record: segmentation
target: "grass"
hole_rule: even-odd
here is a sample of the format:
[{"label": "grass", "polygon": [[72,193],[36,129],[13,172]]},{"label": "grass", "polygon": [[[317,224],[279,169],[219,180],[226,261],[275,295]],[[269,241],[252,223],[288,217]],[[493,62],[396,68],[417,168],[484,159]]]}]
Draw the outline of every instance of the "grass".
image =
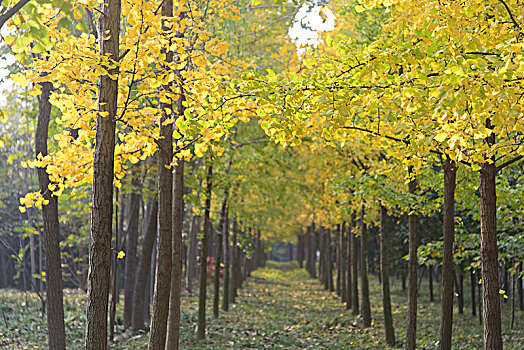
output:
[{"label": "grass", "polygon": [[[240,293],[238,303],[227,313],[221,313],[220,319],[213,319],[211,309],[208,309],[206,341],[196,342],[195,337],[197,314],[197,296],[183,295],[182,308],[181,349],[373,349],[393,349],[385,345],[382,327],[382,315],[380,286],[375,276],[370,276],[371,300],[373,322],[372,327],[365,329],[360,328],[360,319],[350,313],[334,294],[324,291],[318,282],[309,278],[304,270],[299,269],[295,263],[276,263],[268,262],[267,267],[254,272]],[[27,301],[23,293],[11,291],[0,291],[0,349],[40,349],[46,347],[45,320],[40,316],[38,299],[28,294]],[[440,306],[438,302],[430,303],[427,285],[423,281],[419,297],[417,345],[419,349],[434,349],[438,347],[439,318]],[[68,349],[82,349],[85,321],[85,295],[68,291],[66,295],[66,324]],[[477,317],[471,316],[469,309],[465,306],[465,315],[459,315],[455,309],[454,320],[453,349],[482,349],[482,330]],[[502,305],[503,327],[505,349],[524,349],[524,313],[517,310],[514,330],[509,329],[510,302]],[[400,281],[392,280],[393,315],[398,348],[402,347],[406,313],[406,293],[401,290]],[[121,327],[121,317],[118,321],[116,339],[110,345],[110,349],[146,349],[147,334],[125,331]],[[469,301],[467,292],[465,296],[467,306]],[[470,289],[465,285],[465,292]]]}]

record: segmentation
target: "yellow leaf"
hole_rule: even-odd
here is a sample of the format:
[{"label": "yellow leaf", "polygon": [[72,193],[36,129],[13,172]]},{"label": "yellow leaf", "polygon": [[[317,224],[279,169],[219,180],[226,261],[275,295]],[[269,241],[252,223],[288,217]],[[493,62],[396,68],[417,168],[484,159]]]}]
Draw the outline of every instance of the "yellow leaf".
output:
[{"label": "yellow leaf", "polygon": [[19,209],[21,213],[25,213],[26,212],[26,208],[22,206],[19,206]]},{"label": "yellow leaf", "polygon": [[437,134],[434,138],[437,142],[443,142],[446,138],[448,136],[447,133],[441,133]]},{"label": "yellow leaf", "polygon": [[26,78],[23,74],[19,73],[20,74],[14,74],[10,76],[11,80],[17,84],[24,87],[27,86],[28,86],[28,82]]},{"label": "yellow leaf", "polygon": [[118,260],[119,259],[123,259],[125,255],[125,252],[123,251],[119,251],[117,255]]}]

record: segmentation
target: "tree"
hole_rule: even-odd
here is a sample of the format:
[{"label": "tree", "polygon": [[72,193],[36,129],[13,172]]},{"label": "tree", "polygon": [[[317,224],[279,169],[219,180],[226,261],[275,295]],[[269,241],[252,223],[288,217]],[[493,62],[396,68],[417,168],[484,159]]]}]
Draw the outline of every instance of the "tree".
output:
[{"label": "tree", "polygon": [[93,173],[93,184],[91,226],[90,258],[88,278],[88,293],[86,327],[86,349],[107,349],[107,309],[108,303],[111,249],[112,225],[112,214],[115,137],[117,110],[118,86],[118,69],[117,60],[119,56],[120,16],[121,9],[119,0],[110,0],[102,8],[102,14],[99,20],[100,56],[105,58],[105,72],[100,77],[98,93],[98,108]]}]

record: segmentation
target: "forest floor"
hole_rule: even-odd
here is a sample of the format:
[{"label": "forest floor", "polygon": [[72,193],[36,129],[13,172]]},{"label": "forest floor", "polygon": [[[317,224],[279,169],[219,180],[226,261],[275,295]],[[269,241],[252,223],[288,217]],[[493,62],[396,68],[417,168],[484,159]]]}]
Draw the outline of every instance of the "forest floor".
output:
[{"label": "forest floor", "polygon": [[[359,317],[351,314],[333,293],[326,292],[316,280],[308,278],[307,274],[294,263],[280,263],[268,262],[267,267],[254,272],[240,293],[237,304],[227,313],[222,312],[218,320],[213,319],[210,307],[208,311],[206,340],[198,343],[194,340],[197,316],[197,296],[184,295],[182,303],[181,349],[394,349],[385,345],[383,333],[380,285],[375,275],[370,277],[372,315],[373,321],[371,328],[361,329]],[[45,320],[39,312],[39,303],[36,296],[19,292],[0,290],[0,349],[46,349],[46,335]],[[438,290],[434,304],[428,301],[427,286],[423,281],[419,297],[417,345],[421,349],[438,349],[439,315]],[[65,300],[67,340],[69,349],[79,349],[83,348],[85,297],[83,293],[68,291]],[[466,306],[464,315],[459,315],[456,308],[454,318],[453,349],[482,349],[482,330],[477,317],[471,316],[466,292]],[[510,303],[503,303],[503,328],[505,349],[524,349],[524,313],[517,310],[514,330],[509,330]],[[393,280],[392,287],[393,316],[398,348],[402,348],[406,311],[406,292],[402,291],[400,281]],[[117,335],[110,345],[110,349],[147,349],[147,334],[121,330],[121,316],[117,316]],[[209,307],[213,298],[208,293]]]}]

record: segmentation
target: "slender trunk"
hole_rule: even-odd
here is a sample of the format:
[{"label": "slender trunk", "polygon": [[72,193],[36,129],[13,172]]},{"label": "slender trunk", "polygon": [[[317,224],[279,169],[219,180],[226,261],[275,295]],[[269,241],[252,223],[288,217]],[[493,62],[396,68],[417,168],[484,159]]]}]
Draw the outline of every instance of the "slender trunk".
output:
[{"label": "slender trunk", "polygon": [[363,327],[371,327],[371,318],[370,303],[369,294],[368,271],[368,249],[367,230],[364,218],[365,214],[364,204],[362,204],[361,209],[361,265],[361,278],[362,308],[361,313],[363,320]]},{"label": "slender trunk", "polygon": [[456,178],[457,168],[453,161],[446,157],[442,164],[444,171],[444,195],[443,218],[443,252],[442,275],[441,300],[440,340],[439,345],[439,350],[451,350],[453,313],[453,287],[454,265],[453,259],[454,253],[453,244],[454,246],[454,215]]},{"label": "slender trunk", "polygon": [[345,262],[346,268],[346,290],[347,296],[346,305],[346,309],[351,309],[353,300],[353,292],[352,269],[352,246],[354,238],[352,235],[351,221],[349,224],[347,237],[346,248],[346,258]]},{"label": "slender trunk", "polygon": [[337,273],[336,278],[336,293],[337,295],[342,297],[341,279],[341,238],[340,227],[341,226],[337,225],[336,235],[335,248],[335,260]]},{"label": "slender trunk", "polygon": [[[511,312],[510,329],[514,328],[515,315],[516,303],[516,286],[517,274],[518,273],[514,272],[512,278],[511,297]],[[514,263],[514,258],[513,261]]]},{"label": "slender trunk", "polygon": [[193,278],[198,275],[197,266],[197,252],[198,242],[197,233],[200,222],[199,217],[193,215],[190,222],[189,231],[190,236],[189,240],[188,259],[186,275],[186,286],[190,295],[192,294],[192,284]]},{"label": "slender trunk", "polygon": [[237,273],[238,258],[237,257],[237,229],[238,229],[237,225],[237,221],[236,216],[233,221],[233,233],[231,250],[232,260],[232,267],[230,283],[229,299],[229,303],[231,304],[235,303],[235,299],[237,295],[237,291],[236,289],[238,284],[237,279],[238,278]]},{"label": "slender trunk", "polygon": [[334,291],[333,274],[332,254],[331,239],[331,229],[329,229],[325,231],[326,237],[326,264],[327,270],[326,268],[328,283],[328,289],[331,293],[332,292]]},{"label": "slender trunk", "polygon": [[[65,335],[63,301],[63,295],[62,276],[59,241],[60,239],[58,215],[58,198],[52,195],[48,187],[50,183],[49,176],[45,168],[37,168],[38,179],[40,191],[45,200],[49,200],[48,204],[42,207],[42,215],[44,230],[45,257],[46,267],[47,320],[48,326],[47,330],[49,342],[49,349],[65,349]],[[51,83],[46,82],[41,84],[43,89],[39,98],[39,110],[35,141],[35,153],[43,156],[47,156],[47,144],[51,107],[49,97],[52,87]]]},{"label": "slender trunk", "polygon": [[501,322],[498,267],[497,229],[496,204],[496,168],[494,163],[485,163],[481,165],[480,177],[481,225],[481,247],[480,251],[482,274],[482,288],[484,340],[484,349],[488,350],[492,349],[503,350]]},{"label": "slender trunk", "polygon": [[518,278],[517,285],[519,301],[520,310],[523,311],[524,311],[524,296],[522,282],[523,278],[521,277],[521,273],[523,268],[523,264],[522,261],[519,265],[519,270],[518,268],[520,278]]},{"label": "slender trunk", "polygon": [[135,172],[132,182],[131,182],[133,190],[130,196],[131,202],[131,209],[129,213],[129,217],[126,235],[125,251],[124,292],[124,311],[123,324],[126,329],[131,327],[134,297],[133,296],[135,284],[138,260],[137,256],[137,252],[139,224],[139,212],[140,192],[141,182],[139,178],[139,174]]},{"label": "slender trunk", "polygon": [[393,325],[393,321],[391,307],[391,302],[389,278],[389,268],[388,245],[388,233],[386,226],[387,213],[385,207],[381,205],[380,210],[380,258],[382,282],[383,309],[384,313],[384,325],[385,329],[386,343],[392,347],[395,343],[395,337]]},{"label": "slender trunk", "polygon": [[464,311],[464,305],[463,284],[463,275],[462,270],[460,266],[458,266],[458,270],[455,272],[459,275],[458,277],[458,281],[456,278],[457,286],[457,295],[458,293],[457,299],[458,297],[459,314],[463,315]]},{"label": "slender trunk", "polygon": [[222,260],[223,242],[223,234],[226,229],[225,225],[226,223],[227,203],[229,195],[229,190],[227,187],[224,192],[224,196],[221,211],[220,223],[221,223],[220,232],[217,232],[216,262],[215,263],[214,286],[213,313],[214,317],[217,318],[219,317],[220,280],[220,269]]},{"label": "slender trunk", "polygon": [[132,330],[145,329],[144,314],[144,304],[149,305],[149,299],[147,299],[147,303],[145,303],[146,299],[147,282],[150,275],[153,248],[157,232],[158,208],[158,200],[156,196],[152,199],[152,206],[150,212],[146,231],[143,240],[141,252],[137,272],[135,284],[133,309],[132,316]]},{"label": "slender trunk", "polygon": [[359,297],[358,284],[358,271],[357,248],[357,240],[352,230],[355,228],[355,223],[356,217],[355,213],[352,213],[351,218],[351,223],[349,227],[349,234],[351,250],[351,254],[350,255],[352,260],[351,262],[352,274],[351,272],[352,286],[352,312],[355,316],[359,314],[359,300],[358,295]]},{"label": "slender trunk", "polygon": [[200,271],[199,302],[198,305],[198,318],[197,339],[202,340],[205,338],[206,324],[205,316],[206,312],[206,280],[207,268],[206,270],[207,263],[208,241],[208,237],[210,234],[211,229],[210,214],[212,190],[212,164],[208,164],[207,181],[207,190],[205,204],[204,225],[204,229],[201,246]]},{"label": "slender trunk", "polygon": [[[418,264],[417,257],[417,228],[418,216],[415,214],[409,214],[409,255],[408,272],[409,278],[408,301],[408,310],[405,348],[408,350],[414,350],[416,346],[417,310],[417,298],[418,294],[417,287],[417,268]],[[416,180],[412,179],[409,183],[409,191],[412,195],[415,193],[417,187]],[[410,176],[413,176],[410,170]]]},{"label": "slender trunk", "polygon": [[476,285],[475,274],[472,268],[470,271],[471,295],[471,299],[472,315],[475,316],[476,316],[476,307],[475,300],[476,302],[475,295]]},{"label": "slender trunk", "polygon": [[167,338],[166,349],[178,349],[179,345],[180,313],[182,269],[182,241],[183,227],[184,205],[183,191],[184,185],[184,160],[178,159],[175,168],[175,172],[173,176],[173,196],[172,219],[172,227],[173,231],[172,242],[172,250],[171,287],[169,305],[169,310],[167,330]]},{"label": "slender trunk", "polygon": [[229,309],[229,301],[230,279],[230,273],[229,275],[230,270],[231,250],[229,242],[229,215],[227,210],[226,212],[225,221],[223,233],[224,235],[225,257],[224,258],[224,282],[223,293],[222,306],[222,310],[227,312]]},{"label": "slender trunk", "polygon": [[341,301],[346,304],[348,300],[347,293],[347,266],[346,253],[346,249],[344,241],[344,233],[345,223],[341,223],[339,226],[339,250],[340,254],[339,261],[340,267],[339,265],[340,270],[339,272],[340,276],[341,294]]},{"label": "slender trunk", "polygon": [[[86,350],[92,350],[96,349],[107,350],[107,317],[111,256],[112,221],[113,211],[112,204],[113,196],[114,159],[116,119],[118,93],[118,65],[107,67],[108,74],[100,76],[98,92],[98,112],[97,116],[93,173],[91,225],[88,284],[88,291],[86,325]],[[119,56],[119,45],[121,5],[120,0],[109,0],[103,5],[98,24],[99,40],[99,56],[109,56],[111,60],[117,60]],[[117,76],[114,80],[112,76]]]}]

